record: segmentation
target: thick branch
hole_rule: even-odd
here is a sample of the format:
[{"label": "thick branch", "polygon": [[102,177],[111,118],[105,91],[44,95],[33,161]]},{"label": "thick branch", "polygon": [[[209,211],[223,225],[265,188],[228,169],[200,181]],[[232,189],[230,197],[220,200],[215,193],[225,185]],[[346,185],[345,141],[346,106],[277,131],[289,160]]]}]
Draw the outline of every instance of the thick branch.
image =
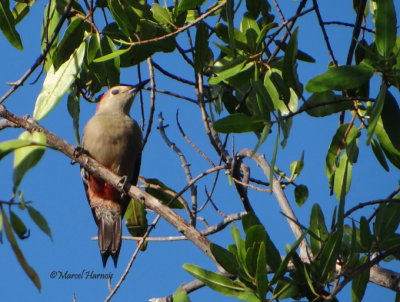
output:
[{"label": "thick branch", "polygon": [[[120,177],[115,174],[93,159],[85,154],[77,154],[75,147],[39,125],[32,119],[23,119],[7,111],[5,107],[0,104],[0,116],[24,128],[29,132],[40,131],[46,135],[47,143],[57,150],[64,154],[78,163],[90,173],[96,175],[119,190],[122,190],[120,183]],[[192,242],[214,262],[216,261],[209,248],[210,241],[180,216],[170,208],[163,204],[157,199],[136,187],[132,186],[129,188],[125,189],[128,195],[153,211],[159,214]]]}]

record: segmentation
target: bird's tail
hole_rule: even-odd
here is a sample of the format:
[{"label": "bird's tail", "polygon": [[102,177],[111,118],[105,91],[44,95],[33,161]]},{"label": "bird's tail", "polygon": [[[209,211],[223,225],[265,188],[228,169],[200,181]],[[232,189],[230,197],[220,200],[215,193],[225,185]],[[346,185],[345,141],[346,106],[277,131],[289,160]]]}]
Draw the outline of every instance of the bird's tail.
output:
[{"label": "bird's tail", "polygon": [[121,216],[117,215],[105,215],[100,217],[98,227],[98,241],[104,267],[106,266],[107,260],[110,255],[113,260],[115,268],[117,265],[118,257],[120,252],[121,244]]}]

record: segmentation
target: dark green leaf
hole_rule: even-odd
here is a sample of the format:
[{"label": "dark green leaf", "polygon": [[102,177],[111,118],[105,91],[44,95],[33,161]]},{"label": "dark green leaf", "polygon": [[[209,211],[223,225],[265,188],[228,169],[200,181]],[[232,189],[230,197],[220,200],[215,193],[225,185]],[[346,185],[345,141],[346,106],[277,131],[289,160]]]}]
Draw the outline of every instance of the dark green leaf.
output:
[{"label": "dark green leaf", "polygon": [[11,210],[10,211],[10,219],[11,225],[13,229],[20,239],[26,239],[29,235],[28,229],[26,227],[22,220]]},{"label": "dark green leaf", "polygon": [[372,139],[371,142],[371,146],[374,154],[378,161],[381,165],[386,171],[389,171],[389,167],[386,160],[381,147],[379,143],[374,139]]},{"label": "dark green leaf", "polygon": [[263,129],[265,122],[264,118],[252,117],[242,113],[234,113],[215,122],[214,125],[214,129],[219,132],[224,133],[235,133],[254,132],[258,132]]},{"label": "dark green leaf", "polygon": [[210,249],[215,258],[220,265],[228,272],[234,275],[238,275],[238,264],[236,260],[236,258],[232,253],[220,246],[216,244],[210,243]]},{"label": "dark green leaf", "polygon": [[396,100],[391,93],[387,90],[386,94],[381,115],[383,126],[393,146],[400,152],[400,111],[399,106]]},{"label": "dark green leaf", "polygon": [[18,33],[15,28],[15,23],[14,18],[10,10],[10,5],[8,0],[0,0],[0,29],[3,33],[7,40],[16,48],[20,50],[23,50],[21,39]]},{"label": "dark green leaf", "polygon": [[259,249],[257,260],[256,274],[256,278],[257,292],[259,297],[261,301],[264,301],[265,299],[268,288],[267,280],[266,263],[266,248],[264,242],[261,242]]},{"label": "dark green leaf", "polygon": [[380,204],[374,225],[374,233],[379,243],[380,242],[392,236],[395,232],[399,225],[400,221],[400,203],[392,203],[388,204]]},{"label": "dark green leaf", "polygon": [[[345,149],[347,144],[352,142],[359,134],[359,130],[353,125],[351,127],[346,137],[344,137],[349,126],[349,124],[342,124],[337,130],[331,142],[327,155],[325,168],[328,179],[334,173],[337,165],[336,161],[340,154],[340,151]],[[344,139],[346,140],[344,146],[343,143]]]},{"label": "dark green leaf", "polygon": [[214,290],[224,295],[231,296],[237,296],[241,292],[246,290],[242,287],[241,287],[235,283],[230,279],[224,276],[220,275],[208,270],[203,269],[195,265],[191,264],[183,264],[183,268],[192,275],[204,283],[209,287]]},{"label": "dark green leaf", "polygon": [[84,22],[82,18],[77,18],[69,24],[67,29],[61,41],[57,47],[52,58],[55,71],[57,71],[60,66],[66,61],[67,61],[74,52],[81,44],[84,40],[85,31],[90,31],[90,27],[88,23]]},{"label": "dark green leaf", "polygon": [[304,204],[308,197],[308,190],[307,186],[303,185],[297,185],[295,188],[294,194],[295,196],[295,200],[298,206],[300,207]]},{"label": "dark green leaf", "polygon": [[[366,269],[362,272],[352,280],[352,288],[351,286],[352,292],[351,290],[352,296],[352,302],[361,302],[363,298],[369,279],[369,269]],[[359,264],[360,266],[368,262],[368,259],[366,255],[359,260]]]},{"label": "dark green leaf", "polygon": [[252,86],[255,90],[257,95],[258,106],[261,114],[266,120],[270,120],[269,114],[274,111],[274,106],[270,97],[265,87],[261,81],[259,80],[250,79],[250,82]]},{"label": "dark green leaf", "polygon": [[195,42],[194,63],[194,68],[196,73],[200,72],[205,67],[208,56],[209,51],[208,44],[208,29],[204,22],[200,22],[197,26],[196,37]]},{"label": "dark green leaf", "polygon": [[330,236],[323,248],[321,252],[320,257],[318,260],[320,267],[321,277],[320,282],[324,283],[328,280],[335,271],[335,267],[337,259],[339,255],[340,251],[343,232],[342,228],[340,228]]},{"label": "dark green leaf", "polygon": [[156,198],[161,201],[165,204],[169,204],[169,207],[178,209],[182,209],[184,208],[181,202],[177,200],[174,200],[171,204],[170,202],[172,198],[178,194],[178,193],[169,187],[159,180],[154,178],[149,178],[144,180],[149,184],[153,185],[154,186],[149,186],[145,188],[145,191]]},{"label": "dark green leaf", "polygon": [[369,145],[372,137],[374,133],[377,123],[380,118],[387,94],[387,87],[385,83],[382,83],[380,90],[375,103],[371,110],[370,117],[368,125],[367,138],[367,145]]},{"label": "dark green leaf", "polygon": [[108,7],[113,18],[116,22],[122,31],[127,37],[134,36],[137,30],[137,25],[139,21],[139,16],[135,12],[130,4],[119,0],[108,0]]},{"label": "dark green leaf", "polygon": [[291,280],[288,278],[282,278],[282,279],[278,281],[276,287],[275,287],[273,292],[274,296],[274,300],[275,299],[283,300],[284,299],[296,297],[299,293],[299,289],[297,285]]},{"label": "dark green leaf", "polygon": [[236,49],[235,41],[235,37],[234,20],[234,0],[227,0],[226,3],[225,8],[225,12],[228,25],[228,29],[229,45],[231,49]]},{"label": "dark green leaf", "polygon": [[245,260],[246,249],[245,248],[245,243],[243,239],[241,237],[239,229],[236,226],[234,222],[231,227],[231,234],[234,240],[236,247],[236,251],[237,259],[239,263],[239,265],[243,264]]},{"label": "dark green leaf", "polygon": [[88,46],[86,55],[86,59],[89,65],[92,61],[93,61],[93,59],[97,57],[97,55],[100,50],[100,44],[101,40],[100,35],[99,33],[93,33],[90,38],[90,40]]},{"label": "dark green leaf", "polygon": [[41,289],[41,284],[40,279],[36,272],[35,271],[27,262],[22,252],[19,247],[17,242],[13,234],[12,229],[5,212],[2,206],[0,206],[0,207],[2,214],[2,219],[6,236],[11,245],[11,246],[16,257],[21,266],[27,275],[32,281],[36,287],[40,292]]},{"label": "dark green leaf", "polygon": [[299,81],[297,73],[297,65],[296,60],[298,51],[297,46],[297,42],[298,26],[293,32],[291,36],[290,40],[286,48],[283,63],[283,80],[296,92],[298,96],[302,96],[303,88]]},{"label": "dark green leaf", "polygon": [[382,56],[386,57],[390,56],[391,53],[396,42],[397,32],[397,28],[396,11],[394,5],[393,0],[380,0],[376,1],[377,7],[375,14],[375,24],[376,28],[375,39],[375,43],[378,51]]},{"label": "dark green leaf", "polygon": [[304,103],[300,110],[306,110],[307,114],[314,117],[323,117],[350,109],[353,107],[353,102],[342,99],[331,91],[326,91],[322,92],[313,93],[311,97]]},{"label": "dark green leaf", "polygon": [[261,225],[261,223],[257,217],[253,212],[248,212],[247,214],[242,217],[242,225],[243,229],[247,234],[247,230],[251,227],[255,225]]},{"label": "dark green leaf", "polygon": [[259,138],[256,145],[253,150],[253,153],[256,153],[261,145],[265,142],[270,132],[271,124],[267,123],[264,127],[261,133],[261,135],[259,135]]},{"label": "dark green leaf", "polygon": [[360,65],[354,66],[343,66],[333,67],[326,72],[315,77],[309,81],[306,85],[306,90],[309,92],[322,92],[330,90],[335,90],[340,91],[357,88],[364,84],[372,77],[374,70],[366,64],[362,63]]},{"label": "dark green leaf", "polygon": [[246,232],[245,245],[246,250],[251,247],[252,247],[256,244],[259,244],[266,241],[266,237],[267,235],[265,229],[263,225],[254,225],[250,227],[249,227]]},{"label": "dark green leaf", "polygon": [[79,125],[80,105],[79,99],[78,88],[76,85],[72,85],[70,91],[68,98],[67,107],[68,107],[68,111],[73,120],[73,126],[75,138],[77,145],[81,144],[80,143]]},{"label": "dark green leaf", "polygon": [[386,132],[382,124],[382,123],[381,119],[377,124],[375,131],[375,134],[387,158],[391,163],[399,169],[400,169],[400,151],[399,151],[392,145],[391,141]]},{"label": "dark green leaf", "polygon": [[317,237],[316,239],[314,236],[310,236],[310,240],[311,250],[314,255],[317,255],[320,251],[322,247],[324,242],[326,241],[328,237],[328,233],[325,222],[324,216],[322,210],[318,204],[314,204],[312,208],[312,210],[310,218],[310,233],[311,233]]},{"label": "dark green leaf", "polygon": [[219,72],[217,77],[213,77],[209,78],[208,82],[212,85],[216,85],[222,81],[223,81],[232,77],[236,75],[243,70],[244,67],[246,62],[244,61],[240,61],[240,63],[234,66]]},{"label": "dark green leaf", "polygon": [[373,238],[371,233],[370,230],[368,221],[363,215],[360,220],[360,244],[364,250],[368,251],[370,250]]},{"label": "dark green leaf", "polygon": [[50,237],[51,241],[53,239],[51,230],[46,220],[42,214],[31,206],[29,206],[27,205],[26,207],[30,216],[32,219],[41,230]]},{"label": "dark green leaf", "polygon": [[31,134],[29,132],[25,131],[18,137],[22,140],[29,140],[40,145],[29,146],[15,150],[14,155],[14,167],[13,180],[14,184],[13,188],[13,192],[16,193],[22,179],[28,170],[32,168],[39,162],[45,151],[46,147],[44,146],[46,143],[46,139],[45,135],[41,132],[36,131]]}]

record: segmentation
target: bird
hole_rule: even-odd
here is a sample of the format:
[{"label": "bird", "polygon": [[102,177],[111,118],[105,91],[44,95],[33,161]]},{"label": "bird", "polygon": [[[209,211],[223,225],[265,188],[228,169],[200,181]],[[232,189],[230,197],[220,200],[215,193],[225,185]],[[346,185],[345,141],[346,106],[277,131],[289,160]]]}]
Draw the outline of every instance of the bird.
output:
[{"label": "bird", "polygon": [[[84,128],[82,140],[82,150],[120,177],[124,184],[137,185],[141,161],[143,142],[142,132],[138,124],[129,114],[134,99],[139,90],[145,86],[148,80],[133,86],[124,85],[112,87],[102,95],[95,114],[87,123]],[[95,175],[89,173],[81,166],[81,172],[87,198],[95,221],[98,227],[98,243],[104,268],[110,255],[116,268],[121,247],[122,220],[130,201],[130,197],[116,189],[112,186]]]}]

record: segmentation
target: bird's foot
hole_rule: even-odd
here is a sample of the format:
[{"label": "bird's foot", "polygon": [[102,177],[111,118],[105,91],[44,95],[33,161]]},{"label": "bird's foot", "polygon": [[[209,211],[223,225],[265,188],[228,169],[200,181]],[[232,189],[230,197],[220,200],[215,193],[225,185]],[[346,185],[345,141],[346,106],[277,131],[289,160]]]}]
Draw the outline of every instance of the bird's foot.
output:
[{"label": "bird's foot", "polygon": [[123,178],[122,176],[118,182],[118,186],[120,190],[121,190],[123,194],[128,195],[129,185],[127,181],[127,176],[123,176]]},{"label": "bird's foot", "polygon": [[85,150],[80,146],[76,146],[73,152],[73,154],[74,158],[71,162],[71,165],[75,164],[76,163],[78,162],[74,159],[79,158],[82,154],[88,154],[86,150]]}]

